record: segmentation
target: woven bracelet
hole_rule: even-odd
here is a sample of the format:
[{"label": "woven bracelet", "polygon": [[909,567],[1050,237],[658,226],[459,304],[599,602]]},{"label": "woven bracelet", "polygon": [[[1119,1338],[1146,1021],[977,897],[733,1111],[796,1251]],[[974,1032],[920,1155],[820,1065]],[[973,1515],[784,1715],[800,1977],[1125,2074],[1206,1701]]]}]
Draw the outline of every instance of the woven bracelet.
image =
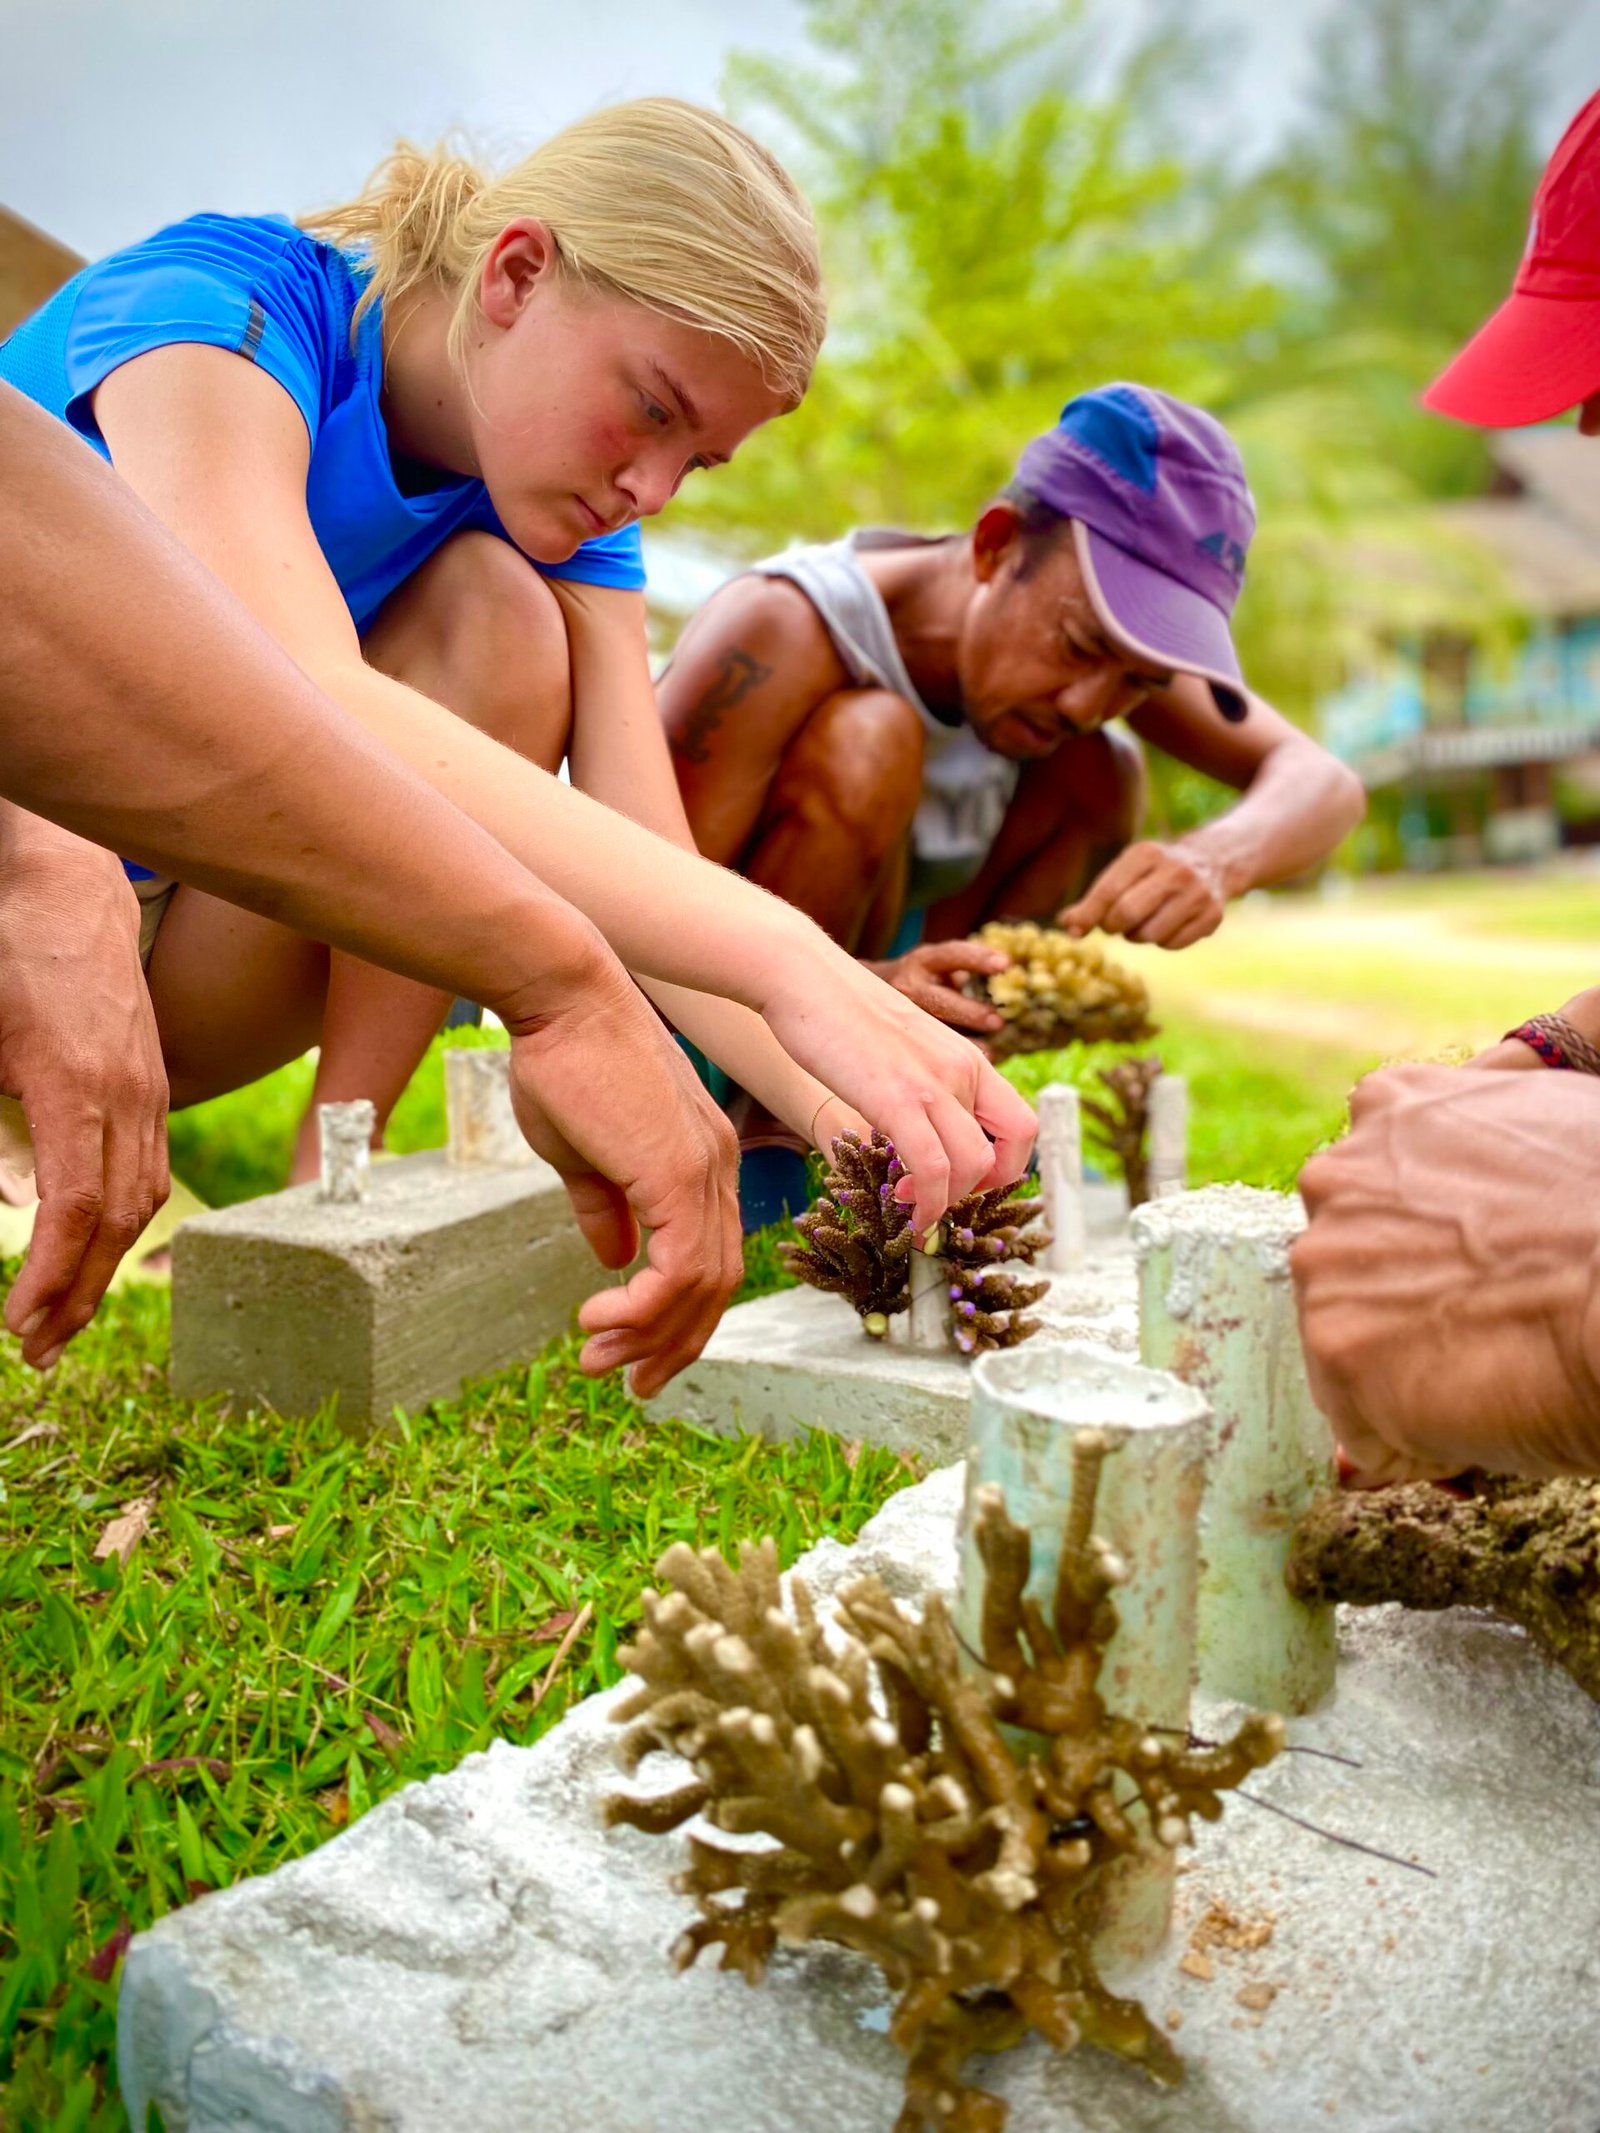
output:
[{"label": "woven bracelet", "polygon": [[1526,1043],[1547,1066],[1600,1076],[1600,1051],[1567,1019],[1560,1014],[1549,1013],[1533,1017],[1506,1033],[1507,1038]]}]

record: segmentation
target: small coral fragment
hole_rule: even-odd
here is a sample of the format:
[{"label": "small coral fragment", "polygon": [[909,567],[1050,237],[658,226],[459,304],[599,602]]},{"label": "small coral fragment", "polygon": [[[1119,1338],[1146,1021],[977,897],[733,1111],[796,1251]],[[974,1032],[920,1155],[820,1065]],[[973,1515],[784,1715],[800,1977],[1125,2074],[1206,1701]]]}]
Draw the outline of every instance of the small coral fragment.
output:
[{"label": "small coral fragment", "polygon": [[[847,1298],[860,1315],[869,1338],[886,1338],[890,1316],[909,1306],[910,1208],[893,1197],[903,1169],[888,1139],[878,1133],[867,1143],[848,1131],[836,1140],[822,1195],[794,1224],[798,1238],[779,1247],[786,1269],[800,1281]],[[1004,1270],[1008,1261],[1030,1264],[1049,1238],[1041,1223],[1042,1203],[1036,1198],[1014,1198],[1008,1187],[973,1193],[952,1207],[937,1232],[936,1253],[942,1265],[955,1347],[966,1356],[1023,1341],[1040,1328],[1026,1313],[1049,1286]]]},{"label": "small coral fragment", "polygon": [[644,1594],[642,1631],[618,1656],[639,1684],[618,1710],[625,1769],[657,1750],[684,1758],[698,1780],[669,1795],[608,1800],[606,1820],[656,1832],[700,1814],[711,1831],[769,1840],[762,1849],[732,1848],[692,1835],[680,1887],[699,1907],[673,1953],[681,1968],[715,1948],[722,1966],[758,1982],[779,1942],[831,1941],[875,1961],[897,1996],[888,2033],[907,2055],[905,2102],[893,2133],[1000,2133],[1005,2103],[962,2079],[967,2061],[1039,2034],[1061,2051],[1095,2043],[1171,2083],[1183,2069],[1168,2040],[1136,2001],[1113,1995],[1098,1978],[1092,1946],[1100,1869],[1121,1854],[1186,1843],[1193,1820],[1218,1817],[1224,1792],[1281,1750],[1282,1721],[1248,1717],[1230,1743],[1202,1748],[1107,1711],[1098,1686],[1103,1653],[1117,1626],[1112,1594],[1128,1570],[1091,1528],[1105,1438],[1081,1439],[1052,1606],[1027,1596],[1031,1537],[1009,1520],[998,1488],[978,1491],[973,1532],[986,1573],[979,1669],[965,1664],[945,1605],[935,1594],[916,1618],[871,1577],[841,1592],[838,1623],[825,1633],[803,1582],[791,1577],[785,1608],[772,1541],[742,1549],[739,1570],[678,1544],[657,1567],[670,1592]]},{"label": "small coral fragment", "polygon": [[1013,1197],[1007,1187],[971,1194],[950,1210],[943,1225],[943,1250],[953,1338],[957,1350],[967,1356],[1019,1343],[1039,1331],[1041,1323],[1026,1312],[1045,1295],[1049,1283],[1002,1270],[1007,1261],[1031,1265],[1050,1237],[1042,1222],[1043,1207],[1040,1199]]},{"label": "small coral fragment", "polygon": [[1100,945],[1030,921],[989,923],[972,937],[986,946],[999,949],[1011,958],[1009,967],[991,976],[971,979],[967,989],[972,997],[984,999],[1003,1016],[1003,1028],[986,1040],[993,1055],[1000,1060],[1018,1053],[1060,1048],[1075,1042],[1138,1042],[1154,1035],[1146,986],[1135,974],[1107,959]]},{"label": "small coral fragment", "polygon": [[1126,1180],[1130,1209],[1148,1201],[1148,1127],[1151,1090],[1164,1069],[1159,1058],[1149,1055],[1122,1059],[1096,1074],[1108,1094],[1105,1102],[1085,1092],[1080,1092],[1081,1109],[1090,1123],[1092,1137],[1117,1164]]},{"label": "small coral fragment", "polygon": [[779,1251],[788,1272],[814,1287],[844,1296],[864,1319],[880,1319],[885,1324],[869,1328],[875,1338],[883,1338],[889,1317],[908,1308],[911,1207],[895,1198],[894,1189],[905,1171],[886,1136],[876,1131],[867,1143],[851,1130],[834,1140],[831,1164],[824,1177],[822,1195],[794,1224],[800,1242],[784,1242]]}]

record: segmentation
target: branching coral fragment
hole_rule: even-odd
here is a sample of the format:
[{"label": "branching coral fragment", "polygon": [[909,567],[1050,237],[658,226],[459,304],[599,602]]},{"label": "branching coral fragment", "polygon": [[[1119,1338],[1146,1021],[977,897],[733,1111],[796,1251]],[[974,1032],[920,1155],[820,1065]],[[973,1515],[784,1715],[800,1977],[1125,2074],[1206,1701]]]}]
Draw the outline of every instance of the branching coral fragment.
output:
[{"label": "branching coral fragment", "polygon": [[953,1337],[958,1351],[969,1356],[995,1348],[1015,1345],[1038,1331],[1040,1322],[1025,1314],[1046,1292],[1049,1284],[1003,1271],[1003,1262],[1016,1261],[1031,1265],[1048,1240],[1039,1199],[1013,1197],[1007,1187],[971,1194],[950,1210],[942,1227]]},{"label": "branching coral fragment", "polygon": [[851,1130],[834,1140],[831,1165],[824,1177],[822,1196],[794,1222],[800,1243],[786,1242],[779,1248],[786,1269],[800,1281],[845,1297],[865,1320],[882,1321],[869,1329],[881,1338],[890,1316],[906,1309],[909,1300],[910,1206],[895,1199],[894,1189],[905,1171],[886,1136],[876,1131],[867,1143]]},{"label": "branching coral fragment", "polygon": [[1092,1530],[1104,1438],[1081,1440],[1055,1593],[1048,1611],[1027,1594],[1032,1545],[993,1487],[979,1491],[974,1530],[986,1574],[981,1671],[965,1664],[945,1605],[935,1594],[916,1618],[870,1577],[843,1590],[836,1626],[825,1633],[802,1582],[792,1578],[783,1609],[772,1542],[742,1551],[739,1571],[678,1545],[657,1566],[671,1592],[645,1594],[642,1633],[618,1655],[640,1684],[619,1710],[626,1768],[655,1748],[687,1759],[699,1782],[643,1802],[621,1795],[606,1802],[607,1822],[660,1832],[699,1812],[712,1830],[767,1837],[765,1848],[733,1850],[694,1836],[679,1886],[699,1907],[673,1953],[681,1967],[715,1947],[722,1965],[758,1982],[778,1941],[830,1940],[872,1959],[898,1995],[888,2033],[908,2056],[905,2101],[893,2133],[998,2133],[1007,2115],[1003,2100],[962,2080],[968,2058],[1008,2048],[1035,2031],[1061,2051],[1091,2042],[1140,2064],[1158,2082],[1180,2079],[1181,2063],[1137,2002],[1112,1995],[1099,1980],[1091,1948],[1101,1868],[1121,1854],[1187,1843],[1193,1818],[1220,1815],[1222,1793],[1283,1746],[1282,1721],[1253,1717],[1221,1748],[1196,1748],[1107,1711],[1097,1687],[1104,1650],[1116,1628],[1115,1591],[1128,1569]]},{"label": "branching coral fragment", "polygon": [[990,977],[972,979],[967,988],[972,997],[984,999],[1004,1017],[1002,1029],[987,1039],[991,1053],[1000,1060],[1018,1053],[1060,1048],[1075,1042],[1138,1042],[1155,1035],[1146,987],[1135,974],[1107,959],[1100,945],[1030,921],[989,923],[973,938],[1010,956],[1010,967]]},{"label": "branching coral fragment", "polygon": [[[866,1143],[849,1131],[836,1140],[822,1195],[794,1224],[800,1240],[780,1246],[786,1270],[809,1285],[847,1297],[875,1338],[887,1334],[889,1316],[908,1308],[911,1241],[909,1206],[895,1200],[894,1189],[904,1171],[890,1143],[879,1133]],[[1047,1287],[1003,1270],[1006,1260],[1030,1263],[1048,1238],[1038,1220],[1043,1208],[1037,1199],[1015,1199],[1005,1187],[971,1194],[951,1209],[939,1232],[955,1345],[965,1355],[1014,1344],[1038,1330],[1038,1321],[1025,1316]]]},{"label": "branching coral fragment", "polygon": [[1097,1079],[1105,1086],[1109,1101],[1102,1101],[1080,1092],[1081,1107],[1103,1149],[1116,1161],[1126,1180],[1130,1208],[1148,1201],[1148,1130],[1150,1091],[1164,1069],[1159,1058],[1151,1055],[1126,1058],[1098,1071]]}]

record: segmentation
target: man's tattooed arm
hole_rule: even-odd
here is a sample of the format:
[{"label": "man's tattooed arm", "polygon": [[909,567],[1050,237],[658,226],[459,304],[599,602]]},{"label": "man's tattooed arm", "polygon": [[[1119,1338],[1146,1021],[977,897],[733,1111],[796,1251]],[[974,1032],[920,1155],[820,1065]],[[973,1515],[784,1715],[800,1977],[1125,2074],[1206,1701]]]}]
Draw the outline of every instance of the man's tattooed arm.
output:
[{"label": "man's tattooed arm", "polygon": [[682,732],[672,742],[673,753],[686,762],[702,765],[710,759],[710,737],[720,727],[724,713],[734,707],[753,689],[770,677],[773,670],[742,648],[734,647],[721,654],[712,682],[688,716]]}]

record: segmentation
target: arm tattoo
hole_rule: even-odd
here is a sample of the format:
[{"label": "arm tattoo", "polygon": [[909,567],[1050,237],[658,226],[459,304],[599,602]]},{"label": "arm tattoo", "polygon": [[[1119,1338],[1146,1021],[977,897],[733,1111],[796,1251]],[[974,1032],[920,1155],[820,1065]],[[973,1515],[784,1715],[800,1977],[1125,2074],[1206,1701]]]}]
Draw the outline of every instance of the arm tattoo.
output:
[{"label": "arm tattoo", "polygon": [[687,763],[703,764],[710,759],[710,736],[720,727],[724,713],[738,704],[748,693],[770,677],[773,670],[744,649],[735,647],[721,654],[714,679],[688,716],[682,735],[673,742],[673,752]]}]

